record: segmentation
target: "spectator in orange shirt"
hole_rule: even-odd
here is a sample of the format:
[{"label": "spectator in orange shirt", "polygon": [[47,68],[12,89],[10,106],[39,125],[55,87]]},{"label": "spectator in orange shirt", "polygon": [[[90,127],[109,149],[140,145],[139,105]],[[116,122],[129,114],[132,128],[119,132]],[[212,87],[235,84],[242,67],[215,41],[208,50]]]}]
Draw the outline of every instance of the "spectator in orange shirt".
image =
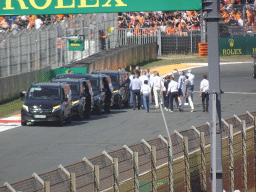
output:
[{"label": "spectator in orange shirt", "polygon": [[169,24],[166,29],[166,34],[169,35],[175,34],[176,32],[175,28],[170,26]]}]

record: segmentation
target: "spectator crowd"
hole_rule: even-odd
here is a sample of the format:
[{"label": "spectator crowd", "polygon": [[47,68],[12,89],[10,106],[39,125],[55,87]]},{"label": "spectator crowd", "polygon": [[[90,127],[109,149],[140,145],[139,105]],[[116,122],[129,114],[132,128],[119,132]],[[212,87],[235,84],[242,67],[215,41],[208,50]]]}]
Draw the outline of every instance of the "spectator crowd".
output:
[{"label": "spectator crowd", "polygon": [[[118,27],[121,28],[140,29],[138,28],[147,29],[147,33],[153,34],[160,29],[162,34],[171,35],[187,36],[191,30],[196,30],[200,31],[202,14],[201,11],[177,11],[173,12],[169,11],[162,12],[161,10],[156,12],[140,12],[118,13]],[[50,15],[41,15],[5,16],[0,16],[0,33],[13,31],[16,33],[21,30],[25,29],[29,30],[34,29],[38,29],[45,25],[52,24],[56,24],[69,18],[73,18],[77,15],[61,14],[49,16]],[[220,0],[220,12],[222,19],[227,25],[232,26],[243,26],[243,8],[247,2],[248,4],[253,5],[255,0]],[[256,13],[254,6],[247,6],[245,13],[245,26],[252,27],[256,24],[254,24]]]},{"label": "spectator crowd", "polygon": [[34,29],[38,29],[44,26],[51,24],[56,24],[60,22],[66,21],[69,18],[74,18],[75,16],[76,15],[59,14],[57,15],[50,16],[48,15],[33,15],[13,16],[9,16],[3,17],[5,16],[0,16],[0,34],[6,32],[14,32],[14,34],[21,30],[25,29],[29,30]]}]

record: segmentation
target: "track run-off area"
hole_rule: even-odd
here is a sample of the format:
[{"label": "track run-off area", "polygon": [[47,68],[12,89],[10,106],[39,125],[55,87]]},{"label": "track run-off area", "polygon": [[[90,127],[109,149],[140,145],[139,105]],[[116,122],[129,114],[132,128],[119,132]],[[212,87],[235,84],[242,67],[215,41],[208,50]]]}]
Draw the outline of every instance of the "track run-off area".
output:
[{"label": "track run-off area", "polygon": [[[148,140],[156,138],[159,134],[166,136],[165,127],[160,109],[156,109],[152,103],[148,114],[143,109],[139,110],[125,109],[113,109],[110,114],[92,115],[89,120],[79,121],[73,121],[72,124],[61,127],[54,127],[51,123],[43,124],[38,124],[22,127],[16,122],[9,122],[9,129],[6,124],[0,126],[0,141],[1,149],[0,158],[1,162],[0,167],[0,186],[3,186],[4,182],[13,183],[29,178],[34,173],[41,174],[57,168],[59,164],[66,166],[81,161],[84,157],[91,158],[95,156],[101,155],[104,150],[108,152],[119,149],[124,145],[128,146],[139,142],[143,139]],[[226,119],[231,118],[234,114],[239,115],[244,114],[248,111],[256,111],[256,88],[255,84],[256,80],[252,76],[253,67],[251,63],[238,63],[234,64],[221,64],[221,87],[224,93],[221,97],[222,105],[222,118]],[[195,80],[194,103],[196,112],[190,113],[190,106],[185,106],[184,112],[179,112],[175,107],[173,113],[164,112],[166,118],[170,133],[173,134],[174,130],[181,131],[188,129],[192,126],[196,127],[205,124],[209,119],[209,114],[202,111],[201,97],[199,97],[199,85],[203,75],[208,73],[208,69],[207,65],[192,64],[183,68],[192,68],[192,72],[195,76]],[[172,72],[169,68],[155,68],[162,75]],[[177,73],[175,73],[175,80],[179,79]],[[179,70],[178,66],[172,66]]]}]

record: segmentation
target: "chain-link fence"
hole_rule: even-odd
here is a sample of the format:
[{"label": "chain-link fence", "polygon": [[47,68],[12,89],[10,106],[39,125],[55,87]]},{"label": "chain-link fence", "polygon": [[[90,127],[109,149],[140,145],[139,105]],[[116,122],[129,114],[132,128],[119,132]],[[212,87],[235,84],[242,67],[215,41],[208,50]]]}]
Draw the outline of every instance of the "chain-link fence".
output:
[{"label": "chain-link fence", "polygon": [[[64,167],[60,165],[58,169],[52,171],[38,176],[34,174],[32,178],[10,185],[6,182],[4,187],[0,187],[0,192],[10,192],[12,189],[23,192],[52,191],[56,192],[73,191],[81,192],[88,191],[120,191],[124,192],[133,191],[150,191],[153,189],[160,191],[187,191],[189,188],[192,191],[211,191],[210,161],[210,124],[206,122],[206,125],[180,132],[176,132],[171,136],[172,144],[172,152],[170,153],[169,143],[166,138],[160,137],[147,142],[143,140],[141,143],[133,145],[129,147],[125,146],[121,149],[108,153],[104,151],[102,155],[89,159],[84,158],[83,161]],[[224,120],[222,120],[222,150],[223,172],[223,187],[227,192],[236,189],[243,191],[246,189],[253,189],[255,184],[254,180],[255,176],[254,170],[256,167],[255,161],[256,125],[256,112],[250,113]],[[231,176],[233,172],[235,177]]]},{"label": "chain-link fence", "polygon": [[[118,46],[117,35],[118,31],[116,30],[117,26],[117,13],[109,13],[107,14],[91,14],[79,15],[66,21],[60,21],[59,23],[50,25],[43,27],[38,30],[35,29],[31,30],[23,30],[18,33],[4,33],[0,34],[0,77],[4,77],[40,69],[44,67],[50,66],[53,68],[61,67],[74,61],[87,57],[104,49],[114,48]],[[84,51],[68,51],[68,45],[69,39],[81,35],[84,37]],[[107,38],[100,38],[100,30],[104,33]],[[108,29],[113,26],[115,30],[108,34]]]}]

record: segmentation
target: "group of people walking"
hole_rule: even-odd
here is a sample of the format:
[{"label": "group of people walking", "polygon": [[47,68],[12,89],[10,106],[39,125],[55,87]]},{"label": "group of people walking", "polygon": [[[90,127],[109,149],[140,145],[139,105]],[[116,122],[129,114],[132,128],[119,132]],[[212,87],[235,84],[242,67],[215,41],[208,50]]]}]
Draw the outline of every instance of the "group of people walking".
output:
[{"label": "group of people walking", "polygon": [[[134,73],[130,67],[131,73],[129,77],[130,82],[131,100],[133,104],[133,109],[135,110],[137,106],[139,111],[142,105],[145,109],[145,112],[148,113],[150,100],[154,103],[156,108],[160,108],[160,104],[164,104],[164,108],[166,111],[173,112],[174,108],[173,103],[175,101],[177,107],[180,112],[184,110],[184,105],[190,105],[191,113],[195,111],[193,100],[194,82],[195,77],[189,69],[186,74],[182,71],[177,71],[179,75],[178,81],[174,81],[174,74],[168,75],[163,78],[159,76],[159,72],[156,71],[150,72],[149,68],[144,71],[140,70],[138,65]],[[203,79],[200,83],[200,92],[199,96],[203,98],[202,99],[203,112],[208,112],[209,98],[209,82],[206,75],[203,75]]]}]

